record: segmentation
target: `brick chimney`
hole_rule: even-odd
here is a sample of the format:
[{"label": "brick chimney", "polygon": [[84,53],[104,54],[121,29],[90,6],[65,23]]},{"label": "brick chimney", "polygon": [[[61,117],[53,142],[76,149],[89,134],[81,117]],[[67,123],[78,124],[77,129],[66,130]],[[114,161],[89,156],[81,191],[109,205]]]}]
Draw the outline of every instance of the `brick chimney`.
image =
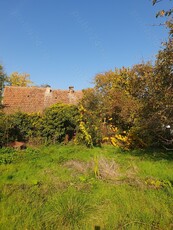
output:
[{"label": "brick chimney", "polygon": [[46,86],[46,89],[45,94],[47,95],[52,92],[52,90],[50,86]]},{"label": "brick chimney", "polygon": [[51,87],[49,86],[48,85],[45,89],[44,98],[44,108],[46,108],[50,106],[51,104],[52,96],[53,96]]},{"label": "brick chimney", "polygon": [[69,93],[74,93],[74,86],[69,86]]}]

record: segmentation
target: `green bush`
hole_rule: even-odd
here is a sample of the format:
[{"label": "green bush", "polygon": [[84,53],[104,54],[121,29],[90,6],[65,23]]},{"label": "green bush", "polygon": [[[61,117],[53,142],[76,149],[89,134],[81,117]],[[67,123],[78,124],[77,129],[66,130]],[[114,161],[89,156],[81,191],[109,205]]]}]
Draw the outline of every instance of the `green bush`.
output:
[{"label": "green bush", "polygon": [[76,131],[77,122],[78,118],[78,109],[76,106],[72,105],[59,104],[55,104],[46,110],[43,116],[41,126],[41,135],[44,139],[46,144],[47,143],[60,143],[65,140],[65,136],[67,138],[67,142],[73,138]]},{"label": "green bush", "polygon": [[100,146],[102,138],[101,129],[101,124],[100,120],[95,113],[93,113],[87,110],[81,105],[79,107],[79,111],[80,115],[78,120],[77,133],[76,139],[76,143],[83,144],[84,144],[89,147],[98,146]]},{"label": "green bush", "polygon": [[29,141],[35,144],[40,144],[44,143],[48,144],[53,143],[59,143],[65,140],[65,137],[67,142],[73,138],[75,133],[78,119],[78,109],[76,106],[72,105],[56,104],[45,110],[45,111],[42,115],[37,113],[33,114],[28,114],[20,112],[14,113],[16,114],[6,115],[2,113],[0,115],[0,145],[1,147],[8,144],[10,142],[15,141]]},{"label": "green bush", "polygon": [[6,115],[2,113],[0,115],[0,145],[1,147],[8,144],[9,142],[16,141],[27,141],[32,138],[36,138],[36,137],[40,136],[40,132],[41,116],[38,114],[29,114],[20,112],[16,112],[18,113],[7,115]]}]

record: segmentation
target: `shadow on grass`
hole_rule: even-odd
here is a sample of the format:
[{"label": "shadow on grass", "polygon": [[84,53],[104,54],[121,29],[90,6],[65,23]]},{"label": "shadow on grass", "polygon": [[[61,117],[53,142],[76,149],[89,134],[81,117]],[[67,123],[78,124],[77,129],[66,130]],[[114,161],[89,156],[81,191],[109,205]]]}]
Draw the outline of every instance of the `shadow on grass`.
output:
[{"label": "shadow on grass", "polygon": [[167,151],[162,149],[150,148],[151,149],[138,150],[140,149],[136,150],[129,151],[130,155],[141,157],[143,159],[149,159],[155,161],[166,160],[173,161],[173,151]]}]

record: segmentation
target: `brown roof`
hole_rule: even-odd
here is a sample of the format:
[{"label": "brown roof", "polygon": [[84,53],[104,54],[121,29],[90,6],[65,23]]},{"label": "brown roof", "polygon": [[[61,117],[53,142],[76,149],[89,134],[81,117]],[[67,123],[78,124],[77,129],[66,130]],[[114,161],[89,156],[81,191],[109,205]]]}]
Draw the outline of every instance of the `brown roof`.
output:
[{"label": "brown roof", "polygon": [[69,90],[53,90],[49,87],[45,88],[37,87],[26,87],[10,86],[6,86],[4,90],[3,104],[4,106],[4,112],[8,114],[13,113],[19,111],[28,113],[39,112],[43,112],[44,109],[52,105],[57,103],[72,104],[77,104],[78,102],[82,97],[82,91],[75,91],[74,92],[73,87],[69,87]]}]

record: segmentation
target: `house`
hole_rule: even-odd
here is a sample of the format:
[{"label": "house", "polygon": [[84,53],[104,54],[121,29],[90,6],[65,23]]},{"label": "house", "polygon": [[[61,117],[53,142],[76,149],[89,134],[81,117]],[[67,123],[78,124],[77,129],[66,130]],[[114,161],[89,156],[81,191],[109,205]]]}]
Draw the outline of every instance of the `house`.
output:
[{"label": "house", "polygon": [[55,90],[51,89],[51,87],[29,87],[9,86],[5,86],[4,90],[3,101],[3,107],[4,105],[3,111],[7,114],[9,114],[21,111],[22,112],[30,113],[39,112],[41,113],[47,108],[54,104],[59,103],[70,104],[74,104],[76,105],[82,97],[82,91],[75,91],[73,86],[70,86],[68,90],[59,90],[61,89]]}]

